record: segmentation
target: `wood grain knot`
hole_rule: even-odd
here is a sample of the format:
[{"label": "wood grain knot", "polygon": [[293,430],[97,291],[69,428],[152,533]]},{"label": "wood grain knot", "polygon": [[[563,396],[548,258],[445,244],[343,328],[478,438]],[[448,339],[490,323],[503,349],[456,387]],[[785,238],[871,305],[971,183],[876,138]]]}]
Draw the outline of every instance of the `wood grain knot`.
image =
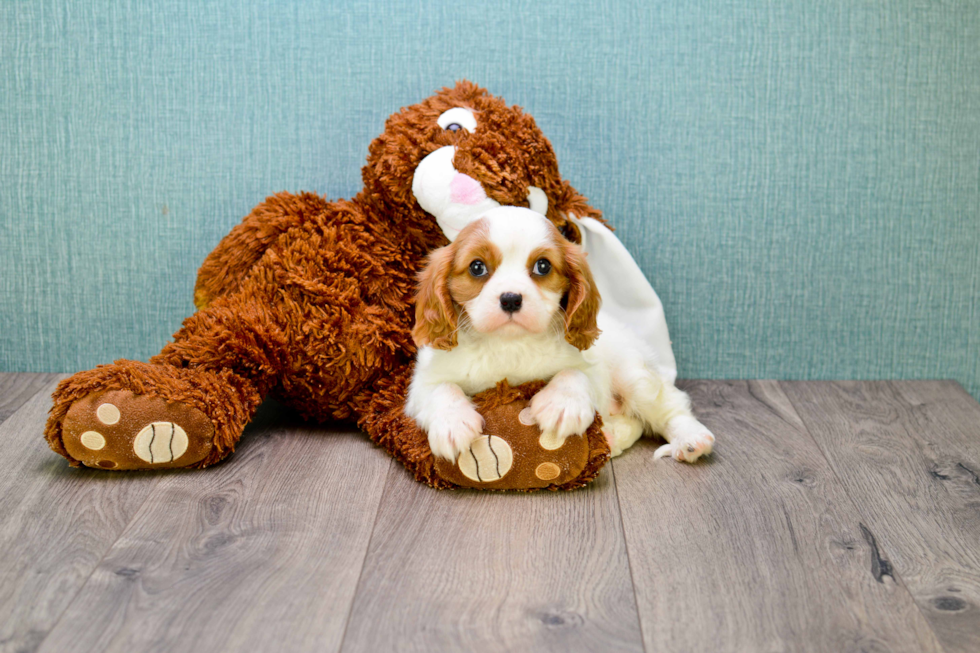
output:
[{"label": "wood grain knot", "polygon": [[968,603],[960,598],[948,596],[938,597],[932,600],[932,604],[937,610],[955,612],[962,611],[969,607]]},{"label": "wood grain knot", "polygon": [[543,625],[554,628],[572,627],[581,626],[585,620],[580,614],[573,612],[554,610],[549,610],[539,614],[538,617]]}]

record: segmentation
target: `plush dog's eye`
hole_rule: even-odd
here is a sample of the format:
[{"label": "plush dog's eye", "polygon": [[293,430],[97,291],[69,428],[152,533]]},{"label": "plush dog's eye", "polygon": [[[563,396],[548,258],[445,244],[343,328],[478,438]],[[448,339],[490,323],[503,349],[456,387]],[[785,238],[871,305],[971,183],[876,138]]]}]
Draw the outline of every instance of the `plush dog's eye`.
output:
[{"label": "plush dog's eye", "polygon": [[483,261],[477,259],[471,262],[469,266],[470,274],[474,277],[482,277],[487,274],[487,270],[486,266]]},{"label": "plush dog's eye", "polygon": [[437,124],[444,129],[453,132],[458,132],[461,130],[465,130],[470,133],[474,133],[477,126],[476,118],[472,110],[462,107],[454,107],[442,113],[437,120]]},{"label": "plush dog's eye", "polygon": [[551,270],[552,266],[549,260],[545,258],[541,258],[534,263],[533,269],[533,273],[540,276],[544,276],[548,274]]}]

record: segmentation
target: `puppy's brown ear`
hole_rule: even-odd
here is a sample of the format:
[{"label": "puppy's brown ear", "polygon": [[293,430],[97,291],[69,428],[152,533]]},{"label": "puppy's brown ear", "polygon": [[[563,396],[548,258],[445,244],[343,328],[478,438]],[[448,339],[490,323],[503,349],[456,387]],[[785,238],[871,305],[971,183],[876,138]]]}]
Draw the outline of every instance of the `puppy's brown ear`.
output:
[{"label": "puppy's brown ear", "polygon": [[565,307],[565,340],[580,350],[588,349],[600,334],[597,324],[597,316],[601,303],[601,299],[590,270],[585,260],[585,254],[578,245],[569,242],[564,245],[566,272],[570,285],[564,301]]},{"label": "puppy's brown ear", "polygon": [[419,347],[426,345],[439,349],[449,350],[457,345],[457,315],[448,287],[455,252],[452,244],[431,252],[426,266],[420,275],[418,291],[416,297],[416,323],[412,332],[413,339]]}]

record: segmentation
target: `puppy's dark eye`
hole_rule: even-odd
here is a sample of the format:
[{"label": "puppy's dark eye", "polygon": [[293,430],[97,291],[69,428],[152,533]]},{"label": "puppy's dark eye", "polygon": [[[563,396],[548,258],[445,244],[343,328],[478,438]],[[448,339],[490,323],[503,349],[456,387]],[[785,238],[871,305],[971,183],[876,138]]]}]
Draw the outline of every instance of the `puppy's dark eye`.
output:
[{"label": "puppy's dark eye", "polygon": [[545,258],[541,258],[534,263],[533,269],[533,273],[539,276],[544,276],[548,274],[551,270],[552,266],[549,260]]},{"label": "puppy's dark eye", "polygon": [[450,123],[450,124],[446,126],[447,131],[456,132],[463,128],[460,124],[456,123]]},{"label": "puppy's dark eye", "polygon": [[470,274],[474,277],[484,277],[487,273],[487,268],[483,261],[477,259],[471,262],[469,266],[469,270]]}]

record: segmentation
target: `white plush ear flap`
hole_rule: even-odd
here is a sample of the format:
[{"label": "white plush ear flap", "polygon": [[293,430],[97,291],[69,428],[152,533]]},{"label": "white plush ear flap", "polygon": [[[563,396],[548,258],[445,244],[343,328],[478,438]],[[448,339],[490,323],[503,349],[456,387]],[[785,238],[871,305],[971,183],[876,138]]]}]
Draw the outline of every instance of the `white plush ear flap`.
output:
[{"label": "white plush ear flap", "polygon": [[662,304],[658,296],[629,252],[614,233],[597,220],[587,217],[579,218],[572,213],[567,216],[578,227],[581,234],[581,248],[589,255],[587,259],[596,285],[602,298],[601,312],[607,312],[630,329],[647,344],[655,359],[646,361],[672,384],[677,377],[677,368]]}]

